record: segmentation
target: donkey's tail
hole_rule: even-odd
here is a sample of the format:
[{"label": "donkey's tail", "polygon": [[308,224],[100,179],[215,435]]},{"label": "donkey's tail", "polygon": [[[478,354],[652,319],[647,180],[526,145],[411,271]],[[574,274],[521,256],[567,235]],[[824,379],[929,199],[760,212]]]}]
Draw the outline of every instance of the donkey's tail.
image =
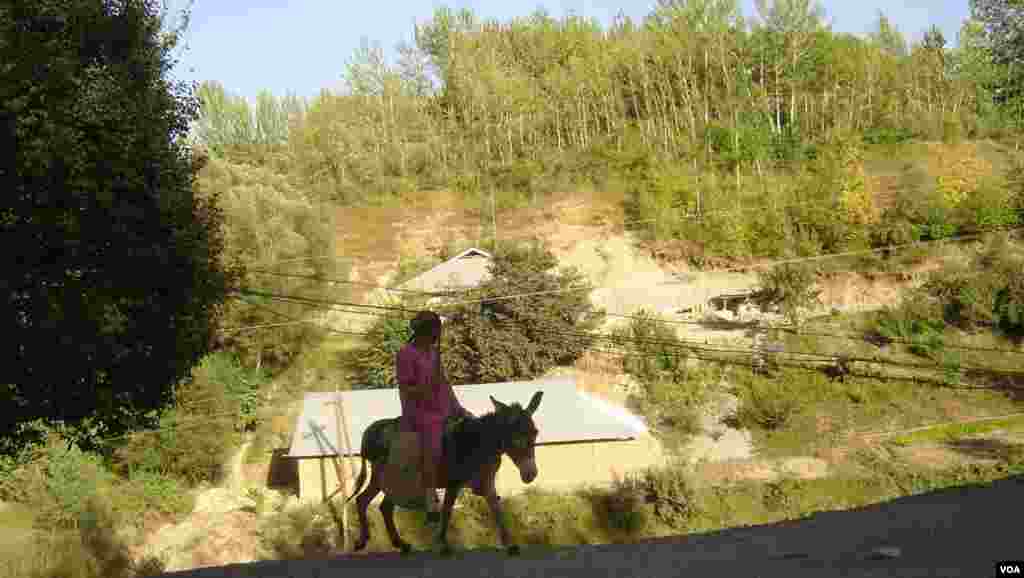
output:
[{"label": "donkey's tail", "polygon": [[366,460],[361,451],[360,456],[361,462],[360,471],[354,485],[354,493],[346,499],[346,503],[352,500],[361,490],[366,479]]}]

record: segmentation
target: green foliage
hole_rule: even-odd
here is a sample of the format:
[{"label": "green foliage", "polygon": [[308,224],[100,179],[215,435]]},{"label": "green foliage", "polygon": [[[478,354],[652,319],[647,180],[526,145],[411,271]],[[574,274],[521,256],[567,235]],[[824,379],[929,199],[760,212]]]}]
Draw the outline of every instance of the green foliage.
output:
[{"label": "green foliage", "polygon": [[287,141],[290,119],[300,118],[305,110],[305,102],[294,97],[279,100],[267,91],[261,91],[257,96],[256,105],[253,109],[244,97],[230,95],[225,92],[223,85],[215,81],[207,81],[200,84],[197,91],[200,108],[193,136],[195,142],[201,143],[213,158],[221,158],[230,153],[229,149],[254,145],[281,145]]},{"label": "green foliage", "polygon": [[[378,318],[366,331],[365,341],[366,346],[354,350],[349,361],[357,371],[358,376],[355,387],[364,388],[392,388],[397,387],[395,364],[398,351],[407,343],[412,334],[407,317],[389,314]],[[409,302],[403,303],[395,299],[391,304],[407,306]],[[445,350],[445,357],[452,355]]]},{"label": "green foliage", "polygon": [[663,380],[678,382],[684,381],[686,376],[686,363],[689,353],[683,346],[674,330],[656,314],[641,310],[633,316],[625,327],[617,327],[612,332],[615,343],[620,346],[629,346],[635,355],[625,356],[622,360],[623,371],[645,384],[651,384]]},{"label": "green foliage", "polygon": [[689,523],[700,509],[696,499],[696,493],[686,474],[677,468],[670,467],[666,468],[651,468],[639,474],[628,476],[624,485],[628,489],[639,492],[643,495],[644,502],[651,505],[654,518],[664,525],[677,531],[687,529]]},{"label": "green foliage", "polygon": [[1022,217],[1016,202],[1016,195],[1002,182],[991,180],[985,182],[958,207],[963,223],[962,234],[974,234],[980,232],[1004,229],[1020,225]]},{"label": "green foliage", "polygon": [[794,392],[794,385],[785,379],[768,378],[751,374],[739,387],[740,406],[737,411],[736,420],[746,428],[750,429],[757,428],[769,431],[783,430],[800,410],[800,400]]},{"label": "green foliage", "polygon": [[[274,514],[266,523],[261,525],[259,532],[260,548],[274,559],[307,559],[313,557],[327,556],[340,547],[341,536],[333,521],[328,507],[321,505],[305,505]],[[354,520],[355,516],[350,514],[349,520]],[[377,534],[383,528],[375,528]]]},{"label": "green foliage", "polygon": [[758,273],[759,279],[759,289],[754,298],[762,307],[777,306],[792,324],[798,327],[802,324],[806,311],[819,303],[820,290],[815,288],[816,276],[814,269],[805,265],[786,263]]},{"label": "green foliage", "polygon": [[865,130],[863,136],[864,143],[875,145],[892,145],[901,144],[909,141],[915,136],[912,131],[904,127],[873,127]]},{"label": "green foliage", "polygon": [[0,233],[19,250],[1,255],[6,299],[0,303],[0,316],[8,322],[6,332],[20,337],[2,360],[0,405],[19,408],[0,417],[0,437],[11,437],[20,423],[41,418],[75,424],[91,418],[99,435],[119,435],[146,421],[146,415],[168,404],[172,386],[210,349],[226,295],[237,287],[241,264],[224,260],[223,217],[215,199],[202,199],[194,193],[194,177],[202,161],[191,156],[184,137],[197,106],[194,98],[166,79],[173,39],[159,37],[160,22],[151,2],[131,1],[116,11],[110,3],[33,3],[6,11],[0,22],[0,61],[5,65],[5,81],[0,91],[6,120],[0,133],[5,150],[16,151],[7,170],[7,190],[20,192],[7,198]]},{"label": "green foliage", "polygon": [[689,436],[700,431],[699,409],[705,394],[700,372],[687,368],[689,354],[671,327],[666,324],[657,316],[642,310],[626,326],[614,329],[612,335],[617,345],[629,347],[633,354],[622,358],[623,371],[637,380],[644,389],[644,395],[630,399],[631,403],[655,428],[666,445],[673,448]]},{"label": "green foliage", "polygon": [[24,462],[14,469],[12,477],[7,483],[4,493],[8,499],[30,505],[35,509],[35,523],[39,529],[55,528],[76,529],[90,506],[90,500],[109,494],[115,481],[113,475],[103,467],[102,461],[98,456],[83,451],[65,436],[60,429],[48,429],[43,443],[35,448],[26,456]]},{"label": "green foliage", "polygon": [[997,327],[1005,333],[1019,338],[1024,336],[1024,275],[1019,272],[1006,286],[999,290],[994,299],[994,320]]},{"label": "green foliage", "polygon": [[[589,334],[600,322],[601,316],[590,303],[585,278],[577,271],[570,269],[556,270],[557,262],[549,249],[539,244],[520,245],[507,243],[499,246],[490,267],[490,278],[461,298],[471,304],[433,307],[449,318],[442,337],[442,357],[447,375],[452,383],[485,383],[533,379],[557,365],[570,364],[586,350],[591,340]],[[379,317],[367,331],[366,345],[354,351],[349,361],[356,371],[358,383],[371,387],[395,387],[394,366],[396,353],[410,337],[406,316],[388,315]],[[497,301],[492,314],[484,315],[480,300],[486,295],[532,294],[518,299]],[[405,299],[392,304],[407,310],[427,308],[423,299]],[[579,291],[552,292],[579,286]]]},{"label": "green foliage", "polygon": [[611,529],[630,535],[642,534],[651,527],[653,519],[653,507],[646,503],[646,495],[638,476],[628,476],[623,479],[617,479],[610,490],[606,492],[600,492],[595,495],[599,513]]},{"label": "green foliage", "polygon": [[261,390],[266,381],[266,377],[261,370],[244,367],[236,356],[227,352],[216,352],[205,358],[203,363],[204,379],[208,381],[211,387],[222,387],[224,397],[232,410],[237,410],[238,418],[235,424],[235,428],[249,430],[259,422],[256,414],[261,402]]},{"label": "green foliage", "polygon": [[450,330],[446,331],[447,370],[450,377],[460,383],[473,382],[481,383],[530,379],[543,374],[556,365],[572,364],[592,343],[591,333],[603,320],[603,314],[593,308],[589,298],[590,286],[583,274],[572,268],[558,268],[557,260],[548,248],[540,243],[503,243],[497,249],[489,269],[491,277],[470,294],[470,300],[490,295],[535,294],[494,303],[494,315],[479,316],[480,305],[472,304],[455,308]]},{"label": "green foliage", "polygon": [[12,575],[37,578],[133,578],[153,575],[152,571],[163,572],[164,565],[154,558],[133,561],[127,544],[117,536],[117,519],[102,501],[89,498],[83,509],[82,522],[77,530],[65,530],[54,532],[40,533],[8,567],[16,569]]},{"label": "green foliage", "polygon": [[885,309],[879,316],[877,323],[877,331],[884,339],[906,341],[909,352],[924,357],[931,357],[942,351],[944,344],[943,332],[945,325],[941,320],[917,317],[911,312],[905,310],[891,309]]},{"label": "green foliage", "polygon": [[[237,261],[247,263],[253,271],[242,279],[246,287],[263,292],[288,295],[300,295],[313,299],[344,300],[348,293],[318,279],[326,278],[345,280],[348,274],[348,263],[322,258],[334,253],[336,230],[332,210],[297,186],[293,179],[268,168],[215,159],[208,163],[199,174],[197,188],[206,196],[219,195],[225,211],[226,249]],[[221,347],[235,352],[245,364],[265,368],[272,374],[279,372],[292,363],[302,349],[313,347],[324,338],[323,331],[310,324],[293,323],[245,331],[222,331],[219,337]],[[230,329],[276,324],[321,313],[323,308],[268,300],[257,296],[245,295],[240,299],[231,300],[226,308],[223,326]],[[266,271],[280,272],[285,275],[266,274]]]},{"label": "green foliage", "polygon": [[240,441],[239,431],[246,420],[241,413],[243,399],[231,394],[231,383],[246,380],[246,371],[219,352],[206,358],[194,370],[191,378],[183,381],[176,392],[175,406],[161,414],[157,429],[134,432],[124,444],[115,451],[114,463],[119,474],[128,476],[137,471],[157,473],[179,479],[191,485],[204,481],[216,483],[222,478],[227,460]]}]

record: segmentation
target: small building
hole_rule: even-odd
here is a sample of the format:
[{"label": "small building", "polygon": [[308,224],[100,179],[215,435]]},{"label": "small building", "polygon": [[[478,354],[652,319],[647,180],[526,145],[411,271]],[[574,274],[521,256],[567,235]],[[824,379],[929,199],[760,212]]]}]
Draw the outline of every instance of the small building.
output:
[{"label": "small building", "polygon": [[[539,474],[531,486],[562,490],[581,485],[607,484],[625,473],[663,464],[664,460],[659,444],[649,433],[641,420],[624,409],[579,391],[572,375],[534,381],[455,386],[456,395],[466,408],[478,416],[494,410],[490,396],[504,403],[527,404],[536,390],[544,391],[544,397],[533,419],[539,430],[535,454]],[[344,495],[351,495],[354,475],[359,471],[359,448],[364,430],[376,420],[397,417],[401,412],[397,389],[340,391],[343,428],[339,452],[335,403],[339,396],[336,392],[307,393],[296,424],[288,457],[297,461],[300,501],[321,501],[335,493],[339,487],[335,459],[340,455],[346,486]],[[496,483],[499,495],[512,495],[525,489],[515,465],[505,456]]]},{"label": "small building", "polygon": [[448,290],[463,290],[475,287],[489,278],[489,267],[492,260],[491,254],[476,248],[469,248],[444,262],[402,284],[397,288],[409,291],[440,292]]}]

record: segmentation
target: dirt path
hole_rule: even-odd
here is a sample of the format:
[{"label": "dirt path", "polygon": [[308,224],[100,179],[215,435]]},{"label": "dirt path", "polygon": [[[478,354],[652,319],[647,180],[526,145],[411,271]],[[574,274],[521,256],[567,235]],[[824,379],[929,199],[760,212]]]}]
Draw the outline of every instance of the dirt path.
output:
[{"label": "dirt path", "polygon": [[578,578],[676,576],[756,576],[766,578],[834,576],[904,578],[931,576],[974,578],[993,575],[996,560],[1021,559],[1019,516],[1007,512],[1007,505],[1024,501],[1024,478],[1016,477],[989,485],[955,489],[915,496],[849,511],[822,513],[797,521],[626,544],[572,547],[553,550],[527,550],[520,559],[493,552],[465,552],[445,560],[431,553],[419,553],[407,558],[390,555],[333,558],[325,560],[279,561],[203,569],[166,575],[181,578],[246,577],[253,578],[357,575],[363,578],[389,578],[431,576],[501,576]]},{"label": "dirt path", "polygon": [[[243,470],[243,460],[251,442],[245,441],[229,461],[225,481],[221,486],[205,489],[197,494],[193,512],[182,521],[164,526],[147,539],[140,553],[161,558],[166,561],[168,571],[184,570],[201,565],[205,562],[217,564],[255,560],[255,514],[243,510],[253,502],[245,496]],[[217,537],[225,534],[234,535],[233,551],[225,551],[223,540],[215,550],[221,550],[210,553],[210,546],[217,542]]]}]

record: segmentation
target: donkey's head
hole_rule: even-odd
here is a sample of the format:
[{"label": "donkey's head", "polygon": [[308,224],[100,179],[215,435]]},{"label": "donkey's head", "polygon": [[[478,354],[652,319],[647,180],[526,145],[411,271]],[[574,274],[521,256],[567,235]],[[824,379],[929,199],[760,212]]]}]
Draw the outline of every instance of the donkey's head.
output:
[{"label": "donkey's head", "polygon": [[532,416],[540,404],[543,392],[539,391],[534,394],[526,408],[522,408],[518,403],[507,405],[502,403],[491,397],[490,398],[495,407],[495,416],[500,429],[498,433],[502,452],[507,454],[520,471],[521,478],[524,483],[529,484],[536,478],[538,471],[535,459],[534,446],[538,431],[534,424]]}]

